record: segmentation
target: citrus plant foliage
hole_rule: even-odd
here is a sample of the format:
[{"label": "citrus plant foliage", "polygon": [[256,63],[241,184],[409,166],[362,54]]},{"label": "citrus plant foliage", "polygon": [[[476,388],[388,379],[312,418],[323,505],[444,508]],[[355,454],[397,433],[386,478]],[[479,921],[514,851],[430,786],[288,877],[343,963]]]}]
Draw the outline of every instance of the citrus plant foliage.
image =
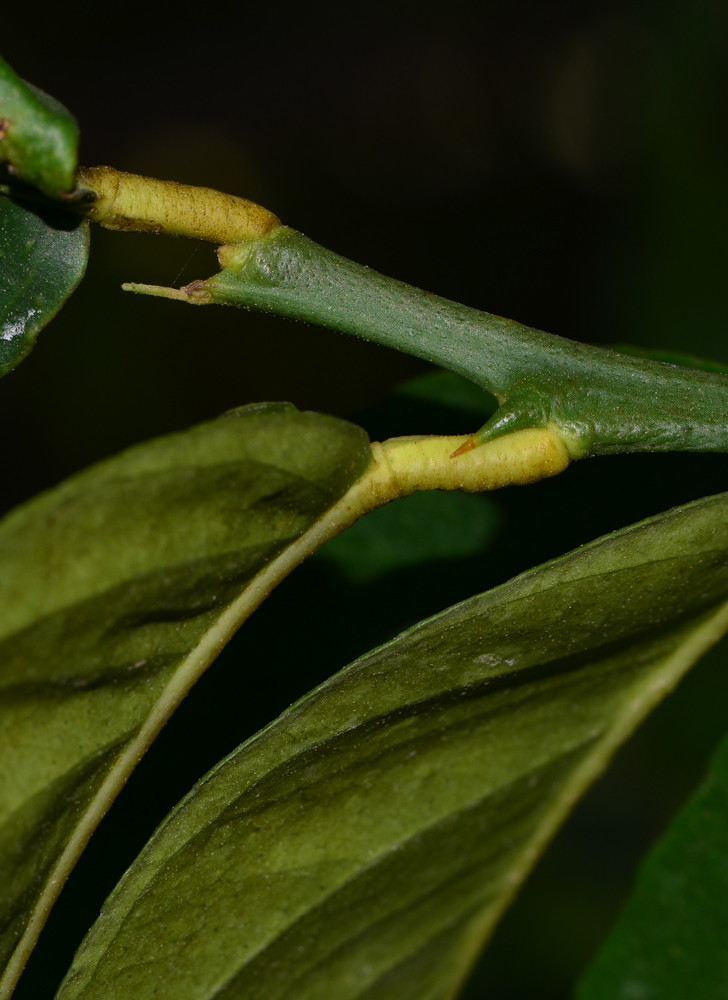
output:
[{"label": "citrus plant foliage", "polygon": [[199,1000],[203,998],[366,997],[449,997],[549,835],[615,748],[663,693],[728,626],[728,497],[695,503],[606,538],[437,615],[349,666],[220,763],[175,810],[122,880],[82,947],[59,995],[63,1000],[148,995]]},{"label": "citrus plant foliage", "polygon": [[337,501],[370,461],[366,433],[333,417],[302,413],[287,405],[245,408],[192,430],[141,445],[78,476],[12,513],[0,526],[1,591],[4,609],[1,639],[3,669],[0,702],[0,742],[3,767],[0,801],[0,941],[4,963],[25,951],[79,851],[144,750],[187,690],[267,591],[260,579],[268,569],[274,582],[291,569],[285,553]]},{"label": "citrus plant foliage", "polygon": [[77,122],[61,103],[32,84],[22,80],[4,60],[0,57],[0,86],[2,94],[0,137],[0,156],[13,180],[31,186],[49,197],[66,195],[74,188],[79,137]]},{"label": "citrus plant foliage", "polygon": [[[206,239],[218,245],[219,273],[177,289],[132,283],[127,289],[199,305],[214,303],[267,310],[388,345],[446,368],[404,387],[410,398],[445,401],[484,424],[468,436],[395,438],[380,445],[351,423],[281,403],[245,405],[208,423],[129,449],[14,510],[0,524],[0,998],[9,998],[64,881],[99,821],[166,720],[239,626],[291,570],[313,553],[349,579],[373,584],[392,569],[481,552],[499,528],[497,507],[477,492],[558,474],[576,459],[628,451],[728,451],[728,377],[721,366],[621,345],[613,350],[582,345],[430,295],[337,256],[242,197],[98,168],[77,168],[77,125],[67,110],[0,63],[0,376],[15,368],[84,275],[89,225]],[[645,715],[728,629],[728,493],[686,505],[601,539],[423,621],[334,675],[215,767],[167,817],[112,894],[59,989],[59,1000],[178,998],[444,1000],[455,995],[501,914],[570,809]],[[728,982],[725,934],[696,932],[706,915],[725,932],[728,801],[724,750],[709,777],[648,860],[633,900],[581,984],[579,998],[723,996]]]}]

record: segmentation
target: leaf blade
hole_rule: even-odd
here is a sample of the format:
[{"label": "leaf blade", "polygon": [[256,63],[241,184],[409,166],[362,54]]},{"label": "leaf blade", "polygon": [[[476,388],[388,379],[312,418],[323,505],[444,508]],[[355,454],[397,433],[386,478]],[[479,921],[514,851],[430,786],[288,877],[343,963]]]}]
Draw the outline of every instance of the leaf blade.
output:
[{"label": "leaf blade", "polygon": [[81,281],[85,272],[89,249],[88,223],[63,213],[26,205],[0,194],[0,377],[18,365],[31,350],[40,331],[56,314]]},{"label": "leaf blade", "polygon": [[9,163],[13,178],[35,186],[52,198],[70,190],[74,185],[79,137],[78,126],[70,112],[54,98],[21,79],[4,60],[0,59],[0,160]]},{"label": "leaf blade", "polygon": [[436,491],[416,492],[396,503],[376,509],[362,518],[346,532],[330,541],[320,549],[314,558],[328,565],[350,582],[362,584],[370,583],[393,571],[441,560],[473,556],[489,546],[501,525],[502,516],[499,508],[489,495]]},{"label": "leaf blade", "polygon": [[[678,509],[592,544],[424,622],[346,668],[217,766],[165,821],[107,902],[58,994],[60,1000],[143,997],[278,1000],[294,994],[303,1000],[451,996],[500,913],[575,800],[652,705],[728,627],[728,497],[719,497]],[[559,629],[568,614],[572,630]]]},{"label": "leaf blade", "polygon": [[58,891],[92,830],[169,714],[242,621],[302,557],[322,521],[371,459],[365,432],[342,421],[274,404],[246,408],[186,432],[141,445],[76,477],[10,514],[0,525],[0,585],[5,610],[0,627],[0,748],[5,764],[0,779],[0,941],[5,969],[0,996],[9,996]]}]

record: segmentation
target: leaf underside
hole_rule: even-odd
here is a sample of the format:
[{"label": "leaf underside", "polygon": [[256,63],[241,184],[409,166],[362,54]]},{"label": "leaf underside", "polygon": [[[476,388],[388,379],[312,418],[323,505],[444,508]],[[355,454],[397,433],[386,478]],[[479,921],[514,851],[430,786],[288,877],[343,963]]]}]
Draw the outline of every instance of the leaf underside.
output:
[{"label": "leaf underside", "polygon": [[371,460],[366,432],[337,418],[299,412],[286,403],[247,407],[217,420],[134,448],[79,475],[10,514],[0,525],[0,758],[0,970],[10,961],[0,995],[7,996],[57,891],[48,884],[60,872],[63,879],[95,826],[137,760],[123,757],[134,746],[141,754],[165,719],[150,722],[165,703],[167,716],[254,606],[244,603],[262,572],[338,500]]},{"label": "leaf underside", "polygon": [[578,1000],[693,1000],[724,1000],[728,992],[728,741],[724,742],[717,754],[707,778],[674,819],[668,831],[644,864],[633,896],[585,976],[577,993]]},{"label": "leaf underside", "polygon": [[61,211],[31,206],[0,195],[0,376],[6,374],[20,363],[32,348],[39,332],[55,315],[80,282],[86,267],[89,245],[88,224]]},{"label": "leaf underside", "polygon": [[440,1000],[453,995],[504,907],[567,812],[642,717],[728,626],[728,495],[683,507],[598,541],[426,621],[354,663],[313,692],[217,766],[168,817],[119,884],[81,947],[58,1000],[172,1000],[284,1000]]}]

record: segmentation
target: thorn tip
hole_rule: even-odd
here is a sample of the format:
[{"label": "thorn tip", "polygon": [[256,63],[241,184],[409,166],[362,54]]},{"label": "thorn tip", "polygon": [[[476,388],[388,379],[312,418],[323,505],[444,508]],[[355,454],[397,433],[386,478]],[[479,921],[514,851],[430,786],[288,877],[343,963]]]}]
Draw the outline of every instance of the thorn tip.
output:
[{"label": "thorn tip", "polygon": [[476,437],[471,436],[451,454],[450,458],[454,459],[478,447],[479,442],[478,442]]}]

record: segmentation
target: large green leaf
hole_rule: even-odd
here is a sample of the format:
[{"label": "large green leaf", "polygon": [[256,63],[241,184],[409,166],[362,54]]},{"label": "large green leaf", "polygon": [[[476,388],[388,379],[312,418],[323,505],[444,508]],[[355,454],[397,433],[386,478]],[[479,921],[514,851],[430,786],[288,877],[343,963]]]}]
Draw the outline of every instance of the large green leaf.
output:
[{"label": "large green leaf", "polygon": [[197,786],[163,824],[115,890],[79,951],[59,995],[62,1000],[204,1000],[284,1000],[396,1000],[434,1000],[452,996],[498,917],[567,811],[638,722],[698,657],[728,629],[728,495],[694,503],[600,540],[422,623],[346,668],[233,753]]},{"label": "large green leaf", "polygon": [[287,404],[263,404],[245,408],[188,431],[141,445],[74,478],[10,514],[0,525],[0,799],[0,968],[5,968],[0,996],[8,996],[53,901],[92,830],[167,717],[238,626],[276,584],[306,554],[337,509],[336,502],[368,464],[372,453],[363,430],[333,417],[299,412]]},{"label": "large green leaf", "polygon": [[4,161],[9,165],[12,178],[34,185],[51,197],[71,190],[74,185],[79,137],[77,123],[68,110],[54,98],[21,79],[4,60],[0,57],[0,162]]},{"label": "large green leaf", "polygon": [[77,217],[55,210],[22,204],[0,194],[0,375],[4,375],[19,363],[31,349],[39,332],[55,315],[80,282],[86,267],[89,246],[88,225]]},{"label": "large green leaf", "polygon": [[644,865],[634,894],[592,966],[588,969],[577,995],[580,1000],[723,1000],[728,996],[728,744],[726,740],[714,760],[709,776],[676,817],[666,834]]}]

